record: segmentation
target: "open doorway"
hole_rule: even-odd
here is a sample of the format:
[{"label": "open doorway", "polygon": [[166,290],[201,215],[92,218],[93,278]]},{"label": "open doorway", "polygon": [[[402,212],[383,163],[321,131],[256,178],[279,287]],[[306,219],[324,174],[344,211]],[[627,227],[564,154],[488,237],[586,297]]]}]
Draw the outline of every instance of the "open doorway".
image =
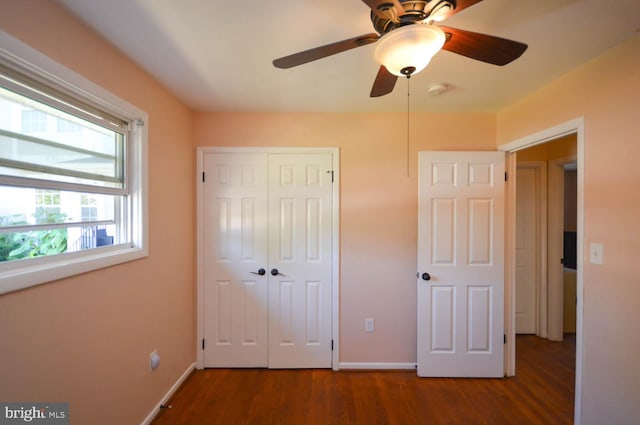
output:
[{"label": "open doorway", "polygon": [[572,133],[516,152],[516,217],[515,318],[516,334],[532,334],[554,341],[562,341],[566,332],[571,337],[576,331],[576,291],[577,191],[576,134]]},{"label": "open doorway", "polygon": [[[568,135],[575,135],[576,143],[575,159],[576,167],[576,287],[575,364],[574,423],[580,423],[582,407],[582,373],[583,367],[582,314],[583,275],[582,271],[584,220],[584,144],[584,118],[580,117],[520,138],[499,146],[499,149],[507,153],[507,171],[509,176],[517,176],[517,155],[523,150],[555,140]],[[506,200],[506,228],[505,289],[505,376],[512,376],[516,375],[516,290],[515,286],[516,260],[516,178],[510,179],[507,183]],[[562,283],[555,286],[555,292],[546,295],[543,299],[563,302],[564,294],[559,295],[558,291],[563,289]],[[564,173],[564,164],[560,161],[549,164],[549,168]],[[565,192],[558,184],[546,187],[553,189],[555,194],[547,194],[547,200],[550,196],[557,196],[558,191]],[[559,246],[558,259],[562,258],[563,245],[561,236]],[[560,224],[559,234],[563,234],[564,219],[561,215]],[[552,263],[562,271],[565,266],[558,261]],[[564,325],[562,319],[554,322]],[[547,229],[555,224],[547,223]],[[548,318],[548,314],[539,316]],[[562,307],[555,311],[563,311]],[[547,250],[553,248],[548,245]],[[546,330],[550,330],[549,323]]]},{"label": "open doorway", "polygon": [[[517,361],[515,373],[519,374],[518,364],[543,363],[548,359],[553,359],[555,379],[550,381],[551,385],[559,389],[575,385],[576,340],[577,268],[577,182],[577,133],[572,133],[514,152],[516,167],[515,190],[515,331],[516,335],[515,348]],[[540,348],[534,352],[525,348],[532,345]]]}]

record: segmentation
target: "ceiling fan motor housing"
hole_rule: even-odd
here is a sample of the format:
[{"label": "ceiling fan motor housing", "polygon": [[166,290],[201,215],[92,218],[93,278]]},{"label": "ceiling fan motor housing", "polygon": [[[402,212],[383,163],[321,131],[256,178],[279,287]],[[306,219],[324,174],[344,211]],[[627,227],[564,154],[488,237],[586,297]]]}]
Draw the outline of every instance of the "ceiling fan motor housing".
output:
[{"label": "ceiling fan motor housing", "polygon": [[404,8],[404,13],[401,17],[396,16],[395,11],[392,4],[382,4],[377,8],[389,13],[382,13],[379,15],[372,11],[371,16],[372,25],[381,36],[395,29],[400,27],[417,23],[442,20],[452,13],[456,6],[455,0],[399,0],[400,5]]}]

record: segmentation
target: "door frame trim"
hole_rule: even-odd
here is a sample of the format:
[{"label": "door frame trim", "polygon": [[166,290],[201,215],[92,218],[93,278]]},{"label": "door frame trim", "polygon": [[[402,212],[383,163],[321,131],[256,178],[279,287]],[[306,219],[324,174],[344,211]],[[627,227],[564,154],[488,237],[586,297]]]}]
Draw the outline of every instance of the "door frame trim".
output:
[{"label": "door frame trim", "polygon": [[[574,424],[580,425],[581,421],[584,354],[583,345],[583,311],[584,305],[583,298],[584,294],[583,275],[584,214],[585,136],[585,120],[582,116],[498,146],[498,149],[507,153],[507,171],[515,177],[516,162],[514,153],[525,148],[544,143],[575,132],[577,140],[577,278],[576,334],[576,359],[575,382]],[[515,187],[514,178],[507,181],[506,202],[507,215],[506,219],[505,264],[505,333],[507,337],[505,348],[505,376],[515,376],[515,293],[514,289],[515,279]]]},{"label": "door frame trim", "polygon": [[339,204],[340,196],[340,166],[339,162],[340,150],[336,147],[201,147],[197,147],[195,184],[196,192],[196,253],[196,337],[195,344],[197,369],[204,369],[204,355],[201,342],[204,338],[204,269],[201,265],[204,260],[204,239],[201,234],[204,227],[204,186],[203,182],[204,162],[204,155],[210,153],[258,153],[271,154],[275,153],[288,154],[330,154],[332,158],[333,177],[332,210],[332,309],[331,325],[333,345],[332,356],[332,370],[339,370],[340,340],[339,336],[340,312],[339,308],[340,280],[340,245],[339,216],[340,208]]}]

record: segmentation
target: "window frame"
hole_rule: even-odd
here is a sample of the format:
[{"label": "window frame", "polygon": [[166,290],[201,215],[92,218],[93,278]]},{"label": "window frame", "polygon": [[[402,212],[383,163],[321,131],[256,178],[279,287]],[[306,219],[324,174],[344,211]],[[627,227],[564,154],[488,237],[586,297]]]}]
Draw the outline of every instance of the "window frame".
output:
[{"label": "window frame", "polygon": [[52,87],[68,96],[78,99],[130,123],[130,147],[127,153],[126,173],[129,193],[126,197],[128,217],[122,219],[121,225],[125,228],[129,240],[122,244],[107,246],[81,251],[0,263],[0,294],[7,293],[115,265],[143,258],[148,256],[148,114],[140,109],[41,53],[0,29],[0,63]]}]

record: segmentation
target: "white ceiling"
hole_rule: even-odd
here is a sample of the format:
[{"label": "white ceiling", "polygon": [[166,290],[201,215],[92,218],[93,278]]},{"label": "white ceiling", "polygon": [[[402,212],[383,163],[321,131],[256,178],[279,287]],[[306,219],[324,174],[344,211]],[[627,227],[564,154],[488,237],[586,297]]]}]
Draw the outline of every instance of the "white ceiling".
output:
[{"label": "white ceiling", "polygon": [[[372,58],[375,43],[290,69],[277,69],[271,64],[273,59],[311,48],[375,31],[370,20],[370,9],[360,0],[248,0],[57,0],[153,75],[195,111],[405,111],[407,106],[407,80],[399,79],[392,94],[378,98],[369,98],[369,92],[379,66]],[[446,51],[439,52],[428,67],[410,79],[411,111],[496,111],[640,32],[640,0],[485,0],[444,21],[447,26],[494,35],[527,43],[529,47],[522,57],[503,68],[472,60]],[[427,95],[428,86],[441,82],[449,87],[447,94],[437,97]]]}]

